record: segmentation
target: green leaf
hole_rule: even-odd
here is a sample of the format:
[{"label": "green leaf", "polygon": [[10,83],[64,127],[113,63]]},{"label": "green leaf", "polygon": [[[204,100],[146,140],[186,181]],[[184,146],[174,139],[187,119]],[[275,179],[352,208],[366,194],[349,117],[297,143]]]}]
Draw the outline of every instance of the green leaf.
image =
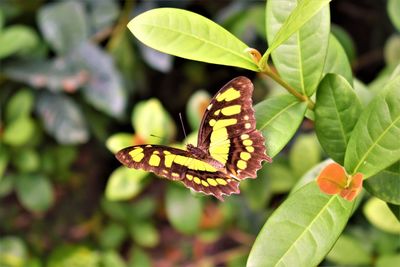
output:
[{"label": "green leaf", "polygon": [[396,65],[400,64],[400,34],[394,34],[386,41],[384,49],[384,57],[387,65]]},{"label": "green leaf", "polygon": [[374,196],[386,202],[392,203],[400,206],[400,187],[398,186],[400,181],[400,160],[394,164],[388,168],[376,174],[365,181],[363,185],[368,192]]},{"label": "green leaf", "polygon": [[371,224],[380,229],[386,232],[396,234],[400,234],[400,223],[395,216],[391,211],[385,202],[377,198],[370,198],[363,208],[363,212],[365,216]]},{"label": "green leaf", "polygon": [[43,122],[45,130],[55,138],[60,144],[75,144],[84,143],[89,139],[89,134],[85,119],[78,105],[69,98],[60,94],[43,93],[39,95],[36,108]]},{"label": "green leaf", "polygon": [[40,156],[37,151],[34,150],[29,148],[25,148],[23,149],[22,149],[17,153],[13,156],[13,162],[12,162],[17,168],[20,172],[24,172],[24,173],[37,171],[39,169],[40,165]]},{"label": "green leaf", "polygon": [[5,15],[2,9],[0,9],[0,33],[2,32],[5,22]]},{"label": "green leaf", "polygon": [[[274,162],[274,164],[268,165],[266,165],[266,169],[269,177],[270,183],[270,189],[273,193],[280,194],[290,191],[290,189],[294,186],[297,181],[299,176],[293,173],[293,172],[290,168],[290,167],[285,164],[282,164]],[[259,177],[256,178],[259,179]]]},{"label": "green leaf", "polygon": [[69,266],[78,267],[99,267],[100,256],[97,252],[87,247],[79,245],[62,245],[52,250],[47,262],[47,267],[65,267]]},{"label": "green leaf", "polygon": [[199,226],[202,214],[202,204],[201,199],[194,197],[187,188],[171,183],[168,186],[166,194],[166,210],[167,216],[173,227],[177,230],[185,234],[194,234],[199,230]]},{"label": "green leaf", "polygon": [[[400,253],[396,253],[398,254],[386,255],[380,255],[376,261],[375,267],[379,267],[398,266],[400,263]],[[400,29],[400,21],[399,23],[399,31]]]},{"label": "green leaf", "polygon": [[[303,134],[298,136],[295,142],[290,151],[289,158],[290,164],[293,171],[293,175],[297,178],[296,180],[309,170],[319,162],[321,157],[321,150],[317,139],[314,134]],[[306,157],[303,155],[307,155]]]},{"label": "green leaf", "polygon": [[111,174],[106,187],[106,192],[105,192],[107,199],[114,201],[117,200],[126,200],[131,198],[139,194],[143,188],[143,180],[148,174],[147,172],[140,170],[133,169],[129,169],[123,166],[118,168]]},{"label": "green leaf", "polygon": [[152,265],[150,256],[143,250],[138,247],[136,247],[131,251],[130,255],[130,259],[128,265],[130,267],[151,267]]},{"label": "green leaf", "polygon": [[30,51],[38,45],[39,41],[37,34],[30,28],[22,25],[14,25],[9,27],[8,27],[0,33],[0,44],[1,42],[0,51],[0,59],[15,54],[24,54]]},{"label": "green leaf", "polygon": [[346,266],[365,265],[367,266],[371,264],[371,258],[368,252],[364,247],[361,240],[356,239],[356,238],[346,234],[342,234],[336,242],[332,249],[326,257],[328,260],[333,262],[341,266]]},{"label": "green leaf", "polygon": [[147,221],[142,221],[144,222],[137,222],[133,225],[131,225],[130,230],[133,239],[140,245],[144,247],[154,247],[159,243],[160,239],[160,237],[156,227],[152,224]]},{"label": "green leaf", "polygon": [[110,250],[105,252],[104,251],[101,255],[101,260],[100,258],[101,265],[99,266],[104,267],[126,267],[126,264],[123,258],[115,251]]},{"label": "green leaf", "polygon": [[257,179],[249,179],[245,180],[240,183],[240,189],[242,193],[245,197],[247,201],[250,208],[255,211],[260,212],[264,211],[266,205],[272,196],[272,189],[271,185],[274,175],[270,173],[270,167],[277,165],[275,164],[264,164],[261,169],[257,173]]},{"label": "green leaf", "polygon": [[173,139],[175,135],[176,131],[175,125],[173,121],[168,113],[161,104],[158,99],[153,98],[149,100],[140,102],[136,106],[132,113],[132,123],[137,135],[141,138],[145,140],[149,143],[155,144],[166,143]]},{"label": "green leaf", "polygon": [[340,45],[344,50],[347,56],[348,61],[353,62],[356,57],[356,50],[354,42],[352,38],[348,32],[343,28],[337,25],[333,24],[331,26],[331,32],[340,44]]},{"label": "green leaf", "polygon": [[186,113],[187,113],[188,121],[190,125],[193,130],[197,130],[200,126],[200,123],[206,109],[211,99],[209,93],[203,90],[202,90],[195,92],[190,98],[187,104]]},{"label": "green leaf", "polygon": [[26,174],[17,176],[16,185],[16,190],[18,198],[21,203],[24,207],[32,212],[44,212],[51,207],[54,201],[53,189],[48,179],[40,175],[29,175]]},{"label": "green leaf", "polygon": [[49,4],[40,9],[38,13],[38,23],[44,37],[56,52],[60,54],[65,54],[73,49],[82,42],[86,40],[89,36],[87,20],[82,3],[74,1],[63,1]]},{"label": "green leaf", "polygon": [[30,113],[32,110],[34,102],[34,98],[33,94],[30,90],[26,89],[23,89],[14,94],[7,104],[6,109],[6,121],[9,122],[21,117],[28,117]]},{"label": "green leaf", "polygon": [[328,4],[330,0],[313,1],[307,0],[302,1],[292,0],[285,1],[283,5],[281,0],[273,0],[267,2],[266,17],[266,24],[267,38],[270,45],[263,57],[265,59],[268,54],[272,52],[272,57],[274,64],[282,78],[286,82],[301,94],[309,96],[313,94],[321,77],[327,52],[329,35],[330,19],[329,8]]},{"label": "green leaf", "polygon": [[388,0],[387,3],[387,10],[389,17],[391,21],[398,31],[400,31],[400,0]]},{"label": "green leaf", "polygon": [[335,195],[328,195],[321,192],[314,181],[301,188],[289,196],[273,214],[268,220],[258,235],[250,253],[246,267],[279,266],[317,266],[329,251],[345,226],[351,213],[354,202],[349,202]]},{"label": "green leaf", "polygon": [[165,53],[185,58],[209,63],[239,67],[255,71],[259,70],[257,66],[246,51],[248,46],[217,24],[210,20],[202,16],[195,13],[180,9],[168,8],[160,8],[145,12],[136,17],[129,22],[128,27],[135,37],[148,46]]},{"label": "green leaf", "polygon": [[118,133],[114,134],[107,139],[106,144],[107,147],[111,152],[115,154],[116,153],[120,150],[126,147],[131,146],[133,145],[134,135],[131,133]]},{"label": "green leaf", "polygon": [[353,174],[359,172],[364,174],[364,179],[373,175],[384,169],[400,159],[400,147],[398,144],[398,138],[400,135],[400,96],[399,92],[400,82],[400,76],[395,79],[390,81],[379,95],[368,105],[361,115],[351,135],[346,152],[344,166],[348,173]]},{"label": "green leaf", "polygon": [[327,74],[319,85],[316,97],[315,114],[315,127],[316,133],[322,147],[331,158],[343,166],[346,149],[353,129],[360,115],[362,108],[360,101],[349,83],[341,76],[334,74]]},{"label": "green leaf", "polygon": [[353,84],[353,79],[352,70],[348,59],[343,48],[333,34],[330,34],[329,39],[329,43],[327,55],[325,62],[323,73],[334,73],[342,76],[346,79],[349,84]]},{"label": "green leaf", "polygon": [[95,33],[96,32],[103,30],[108,27],[112,27],[114,22],[116,21],[120,13],[119,7],[118,3],[113,0],[106,0],[98,1],[94,0],[90,0],[85,2],[88,6],[87,12],[89,16],[88,20],[90,21],[90,25]]},{"label": "green leaf", "polygon": [[354,79],[354,90],[361,102],[363,106],[365,106],[373,99],[373,95],[371,91],[369,90],[368,89],[366,85],[359,80],[358,79]]},{"label": "green leaf", "polygon": [[[2,144],[0,142],[0,182],[2,181],[3,175],[8,165],[9,161],[9,156],[7,148]],[[0,184],[0,188],[1,187],[1,183]]]},{"label": "green leaf", "polygon": [[24,267],[28,259],[28,251],[26,246],[24,242],[20,238],[12,236],[2,236],[0,239],[0,250],[1,254],[0,261],[0,266],[9,267]]},{"label": "green leaf", "polygon": [[283,148],[290,140],[297,130],[303,119],[307,107],[305,102],[299,102],[296,98],[291,95],[280,95],[268,99],[259,103],[255,106],[255,115],[257,123],[257,127],[266,139],[267,153],[270,157],[273,157],[280,152]]},{"label": "green leaf", "polygon": [[5,129],[3,135],[3,142],[12,146],[20,146],[25,144],[34,136],[35,126],[35,121],[32,119],[28,117],[21,117],[5,125]]},{"label": "green leaf", "polygon": [[121,117],[124,113],[127,102],[127,97],[125,88],[123,86],[121,76],[114,63],[111,56],[104,51],[98,46],[90,42],[84,42],[77,47],[70,56],[73,61],[84,68],[89,72],[87,83],[84,84],[82,91],[86,100],[96,108],[116,118]]},{"label": "green leaf", "polygon": [[117,223],[112,223],[104,227],[100,233],[99,241],[102,247],[106,249],[114,249],[119,247],[126,237],[126,231],[124,227]]}]

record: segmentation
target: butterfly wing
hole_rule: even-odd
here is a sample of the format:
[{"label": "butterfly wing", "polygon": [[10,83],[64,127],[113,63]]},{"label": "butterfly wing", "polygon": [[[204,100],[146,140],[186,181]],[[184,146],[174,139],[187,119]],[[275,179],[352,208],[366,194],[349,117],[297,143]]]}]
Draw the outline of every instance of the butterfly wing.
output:
[{"label": "butterfly wing", "polygon": [[202,192],[209,195],[213,195],[223,201],[222,195],[229,195],[233,193],[238,193],[238,182],[225,173],[221,172],[211,164],[196,158],[187,151],[170,147],[157,145],[140,145],[124,148],[116,154],[117,159],[124,165],[130,168],[141,169],[152,172],[158,175],[169,179],[183,182],[185,186],[199,192]]},{"label": "butterfly wing", "polygon": [[272,161],[266,154],[264,137],[256,128],[256,122],[252,105],[252,99],[253,85],[248,78],[242,76],[234,79],[229,82],[214,96],[206,110],[200,126],[198,141],[198,147],[207,150],[212,158],[222,163],[231,174],[238,179],[255,178],[257,170],[261,168],[261,161]]}]

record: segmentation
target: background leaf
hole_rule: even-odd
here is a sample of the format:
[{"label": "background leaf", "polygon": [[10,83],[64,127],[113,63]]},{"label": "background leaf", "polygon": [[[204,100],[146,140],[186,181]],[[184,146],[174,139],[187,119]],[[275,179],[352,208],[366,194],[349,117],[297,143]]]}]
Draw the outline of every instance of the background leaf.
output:
[{"label": "background leaf", "polygon": [[361,241],[349,235],[342,234],[338,239],[332,249],[329,253],[326,258],[330,261],[342,266],[367,265],[371,264],[371,259],[369,253],[363,245]]},{"label": "background leaf", "polygon": [[[321,157],[321,150],[317,139],[314,134],[302,134],[296,138],[295,142],[292,147],[289,156],[289,160],[293,174],[296,178],[300,177],[314,166],[320,161]],[[303,156],[307,154],[307,157]]]},{"label": "background leaf", "polygon": [[22,25],[15,25],[13,26],[7,27],[4,31],[0,32],[0,44],[1,42],[0,51],[0,59],[11,55],[16,54],[25,53],[31,50],[37,46],[39,42],[38,37],[32,29]]},{"label": "background leaf", "polygon": [[33,93],[29,90],[27,89],[23,89],[14,94],[7,104],[5,113],[6,121],[8,121],[9,122],[21,117],[28,117],[33,108],[34,101],[34,97]]},{"label": "background leaf", "polygon": [[343,164],[346,150],[351,133],[358,119],[362,109],[360,101],[348,82],[342,77],[336,74],[327,74],[321,82],[318,88],[316,99],[315,112],[315,128],[318,139],[325,152],[334,160],[340,164]]},{"label": "background leaf", "polygon": [[400,30],[400,0],[388,0],[387,3],[387,10],[389,17],[391,20],[393,24],[397,29],[399,32]]},{"label": "background leaf", "polygon": [[364,205],[363,210],[364,214],[370,223],[383,231],[396,234],[400,234],[400,223],[395,216],[391,211],[385,202],[377,198],[372,198]]},{"label": "background leaf", "polygon": [[60,54],[65,54],[87,39],[89,35],[88,29],[87,18],[81,2],[71,1],[64,1],[62,2],[58,2],[46,5],[45,7],[41,8],[38,14],[38,23],[44,37],[56,52]]},{"label": "background leaf", "polygon": [[280,206],[267,221],[257,237],[249,256],[246,267],[278,266],[276,265],[291,266],[315,266],[319,264],[331,248],[343,229],[352,211],[353,203],[345,200],[335,195],[328,195],[321,193],[315,182],[306,185],[295,192],[283,203]]},{"label": "background leaf", "polygon": [[364,173],[364,179],[369,177],[377,173],[400,159],[400,146],[398,146],[398,136],[400,136],[400,104],[400,95],[397,90],[400,86],[400,77],[389,82],[382,93],[373,100],[362,113],[356,125],[350,138],[346,152],[344,165],[347,171],[352,174],[359,172]]},{"label": "background leaf", "polygon": [[266,139],[267,153],[270,157],[273,157],[281,151],[282,149],[289,141],[295,133],[303,119],[306,108],[306,103],[300,102],[294,97],[290,95],[282,95],[273,97],[259,103],[255,107],[255,115],[257,123],[257,129],[260,130]]},{"label": "background leaf", "polygon": [[135,196],[140,192],[143,187],[143,179],[149,174],[143,170],[130,169],[124,166],[121,166],[114,171],[111,175],[108,181],[105,192],[107,199],[115,201],[116,200],[124,200],[129,199]]},{"label": "background leaf", "polygon": [[[315,91],[322,74],[328,46],[330,20],[329,10],[329,6],[323,7],[330,1],[300,1],[294,0],[286,1],[284,6],[280,0],[267,1],[266,20],[267,39],[270,44],[268,51],[273,51],[271,55],[275,66],[283,80],[300,93],[308,96],[312,95]],[[304,12],[300,12],[303,8],[296,10],[300,13],[290,13],[295,10],[296,4],[305,8]],[[281,40],[280,33],[284,33],[286,37]],[[315,13],[322,8],[317,14]],[[304,25],[301,24],[307,21]]]},{"label": "background leaf", "polygon": [[74,144],[83,143],[87,141],[89,137],[89,134],[85,120],[81,111],[77,105],[65,96],[58,94],[43,93],[39,95],[36,108],[43,122],[45,130],[49,133],[61,144]]},{"label": "background leaf", "polygon": [[171,8],[160,8],[150,10],[139,15],[129,22],[128,27],[136,38],[147,45],[162,52],[189,59],[216,64],[240,67],[258,72],[258,67],[252,60],[245,50],[247,46],[219,25],[208,19],[195,13],[184,10]]},{"label": "background leaf", "polygon": [[3,266],[17,267],[24,266],[28,259],[28,251],[26,246],[24,242],[20,238],[12,236],[3,236],[0,240],[0,248],[1,254],[0,261],[0,265]]}]

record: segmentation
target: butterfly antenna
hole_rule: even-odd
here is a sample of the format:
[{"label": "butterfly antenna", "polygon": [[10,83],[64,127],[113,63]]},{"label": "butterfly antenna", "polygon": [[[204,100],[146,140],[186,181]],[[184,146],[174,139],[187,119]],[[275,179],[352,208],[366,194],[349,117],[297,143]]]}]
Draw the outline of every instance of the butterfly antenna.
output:
[{"label": "butterfly antenna", "polygon": [[186,133],[183,121],[182,116],[182,115],[183,114],[179,113],[180,120],[183,131],[185,138],[185,140],[187,136]]}]

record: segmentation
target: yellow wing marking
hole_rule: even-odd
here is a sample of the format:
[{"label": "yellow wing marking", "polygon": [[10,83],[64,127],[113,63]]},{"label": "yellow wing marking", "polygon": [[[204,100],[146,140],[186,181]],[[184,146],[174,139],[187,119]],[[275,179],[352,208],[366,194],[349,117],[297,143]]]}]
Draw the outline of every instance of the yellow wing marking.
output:
[{"label": "yellow wing marking", "polygon": [[218,184],[215,179],[209,178],[207,178],[207,182],[212,186],[217,186]]},{"label": "yellow wing marking", "polygon": [[129,152],[129,154],[132,158],[132,160],[136,162],[140,162],[144,157],[143,148],[139,147]]},{"label": "yellow wing marking", "polygon": [[233,106],[229,106],[224,108],[223,107],[221,111],[223,115],[228,116],[238,114],[241,112],[241,105],[231,105]]},{"label": "yellow wing marking", "polygon": [[243,160],[247,161],[251,158],[251,154],[247,152],[241,152],[240,154],[240,158]]},{"label": "yellow wing marking", "polygon": [[247,164],[246,162],[242,160],[238,160],[237,165],[238,168],[243,170],[247,168]]},{"label": "yellow wing marking", "polygon": [[202,171],[215,172],[217,171],[217,169],[213,167],[213,166],[203,161],[196,159],[187,157],[180,155],[175,155],[175,157],[173,160],[174,163],[182,165],[187,167],[192,170]]},{"label": "yellow wing marking", "polygon": [[216,99],[219,103],[220,102],[224,100],[227,101],[231,101],[240,97],[240,91],[237,90],[233,88],[229,88],[229,89],[222,93],[217,96]]},{"label": "yellow wing marking", "polygon": [[160,164],[161,159],[160,158],[158,155],[154,154],[152,154],[149,160],[149,165],[158,167]]},{"label": "yellow wing marking", "polygon": [[223,185],[227,185],[227,183],[224,179],[220,178],[217,178],[216,180],[218,184]]}]

